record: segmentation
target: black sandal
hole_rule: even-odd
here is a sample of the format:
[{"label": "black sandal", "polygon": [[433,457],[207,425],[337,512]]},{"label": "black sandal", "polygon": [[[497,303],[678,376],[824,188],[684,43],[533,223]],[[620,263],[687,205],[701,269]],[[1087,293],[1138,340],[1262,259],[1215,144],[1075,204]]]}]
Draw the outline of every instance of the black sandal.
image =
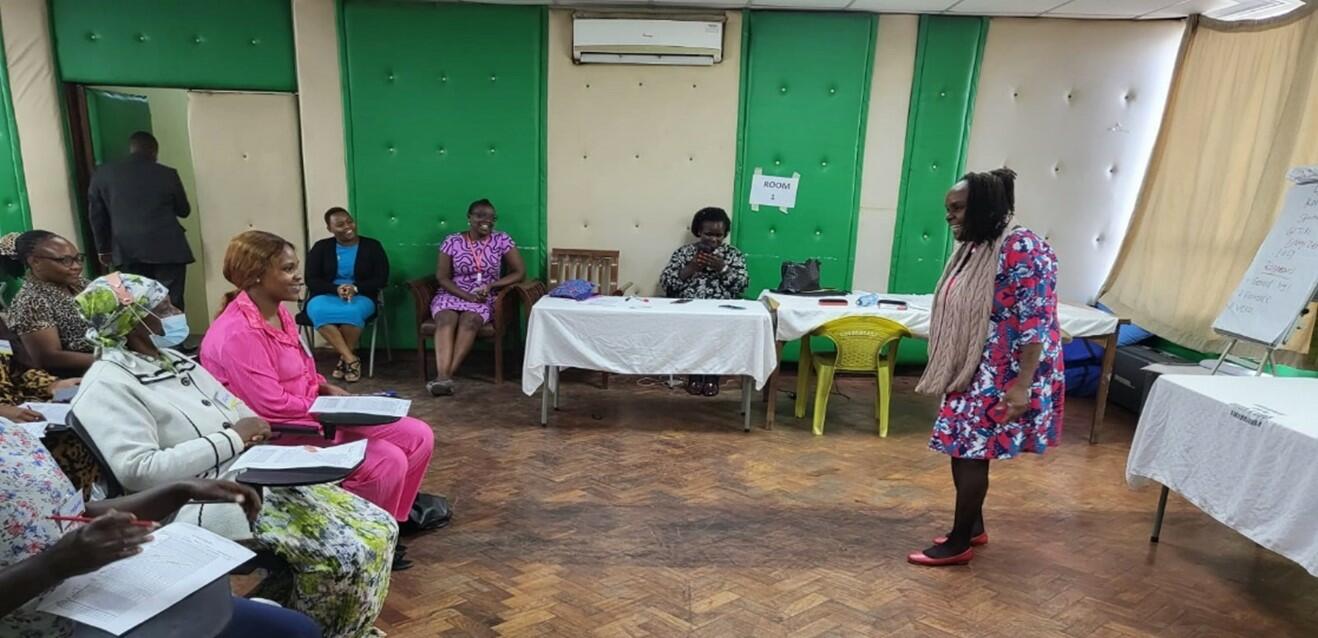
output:
[{"label": "black sandal", "polygon": [[340,359],[331,374],[332,378],[340,380],[344,379],[346,374],[345,363],[344,359]]},{"label": "black sandal", "polygon": [[699,396],[703,394],[704,390],[703,377],[698,375],[689,375],[686,382],[686,388],[688,393],[693,396]]},{"label": "black sandal", "polygon": [[343,362],[344,372],[343,380],[348,383],[354,383],[360,381],[361,377],[361,360],[359,359],[351,363]]},{"label": "black sandal", "polygon": [[708,380],[705,385],[704,390],[704,396],[709,397],[714,397],[719,395],[720,391],[720,381],[718,376],[707,377]]}]

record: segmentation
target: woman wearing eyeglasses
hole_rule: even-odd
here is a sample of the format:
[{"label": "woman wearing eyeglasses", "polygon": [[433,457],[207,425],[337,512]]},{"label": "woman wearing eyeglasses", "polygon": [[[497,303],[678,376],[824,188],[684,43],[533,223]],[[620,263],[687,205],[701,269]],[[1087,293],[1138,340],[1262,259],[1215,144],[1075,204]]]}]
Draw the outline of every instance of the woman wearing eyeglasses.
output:
[{"label": "woman wearing eyeglasses", "polygon": [[448,236],[439,247],[436,270],[439,289],[431,303],[430,310],[435,322],[435,353],[437,368],[437,378],[428,382],[425,387],[432,396],[449,396],[455,393],[454,376],[471,349],[481,328],[493,320],[495,300],[500,289],[520,283],[526,274],[524,262],[512,238],[506,233],[494,230],[497,215],[493,204],[486,198],[471,203],[467,211],[468,230]]},{"label": "woman wearing eyeglasses", "polygon": [[0,239],[0,255],[10,260],[11,275],[18,276],[26,269],[22,286],[12,301],[9,312],[10,328],[19,336],[36,366],[59,376],[79,377],[94,363],[93,346],[84,339],[88,326],[79,313],[73,297],[87,287],[88,281],[83,275],[83,256],[72,242],[50,231],[34,230],[19,234],[10,234]]}]

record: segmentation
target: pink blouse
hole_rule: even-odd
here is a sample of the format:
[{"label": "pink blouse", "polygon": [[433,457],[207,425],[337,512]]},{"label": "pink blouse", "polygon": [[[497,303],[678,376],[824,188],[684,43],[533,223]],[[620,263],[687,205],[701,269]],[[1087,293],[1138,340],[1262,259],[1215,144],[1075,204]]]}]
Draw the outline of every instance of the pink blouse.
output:
[{"label": "pink blouse", "polygon": [[319,426],[309,415],[309,408],[319,394],[319,387],[327,381],[316,371],[314,362],[300,339],[294,318],[282,304],[278,310],[282,329],[276,329],[267,323],[254,303],[245,292],[240,292],[210,326],[202,342],[200,353],[202,365],[231,392],[243,401],[262,418],[273,423]]}]

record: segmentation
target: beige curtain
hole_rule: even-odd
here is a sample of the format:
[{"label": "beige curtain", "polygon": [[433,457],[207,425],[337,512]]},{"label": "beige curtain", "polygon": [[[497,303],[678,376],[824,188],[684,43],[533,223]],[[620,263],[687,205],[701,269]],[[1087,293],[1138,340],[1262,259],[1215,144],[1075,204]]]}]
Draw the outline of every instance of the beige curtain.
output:
[{"label": "beige curtain", "polygon": [[1114,311],[1165,338],[1198,350],[1219,350],[1225,344],[1210,328],[1270,229],[1288,182],[1284,176],[1290,165],[1318,163],[1318,18],[1311,4],[1294,15],[1263,25],[1239,25],[1201,20],[1189,30],[1159,136],[1127,237],[1100,299]]}]

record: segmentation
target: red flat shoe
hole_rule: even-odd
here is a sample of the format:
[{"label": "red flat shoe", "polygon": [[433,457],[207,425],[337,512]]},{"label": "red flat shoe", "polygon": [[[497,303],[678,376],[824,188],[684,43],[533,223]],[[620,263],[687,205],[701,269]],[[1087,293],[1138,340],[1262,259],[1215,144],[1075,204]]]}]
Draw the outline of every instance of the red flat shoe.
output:
[{"label": "red flat shoe", "polygon": [[946,566],[963,565],[967,564],[973,559],[974,555],[973,549],[967,549],[964,553],[944,558],[932,558],[926,555],[921,551],[909,554],[907,558],[908,562],[917,565],[935,567]]},{"label": "red flat shoe", "polygon": [[[978,535],[974,536],[970,539],[970,544],[972,547],[981,546],[988,544],[989,539],[986,531]],[[932,542],[937,545],[941,545],[947,542],[947,536],[940,536],[935,538]]]}]

